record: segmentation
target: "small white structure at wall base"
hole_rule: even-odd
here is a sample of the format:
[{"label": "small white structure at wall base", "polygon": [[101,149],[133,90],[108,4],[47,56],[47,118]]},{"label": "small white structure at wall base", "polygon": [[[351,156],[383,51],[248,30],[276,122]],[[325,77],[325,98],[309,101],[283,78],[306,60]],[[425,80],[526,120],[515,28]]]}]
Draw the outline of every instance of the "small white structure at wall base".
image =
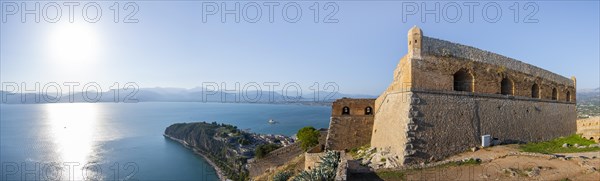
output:
[{"label": "small white structure at wall base", "polygon": [[485,147],[489,147],[491,142],[491,136],[489,135],[484,135],[481,137],[482,143],[482,145],[480,146]]}]

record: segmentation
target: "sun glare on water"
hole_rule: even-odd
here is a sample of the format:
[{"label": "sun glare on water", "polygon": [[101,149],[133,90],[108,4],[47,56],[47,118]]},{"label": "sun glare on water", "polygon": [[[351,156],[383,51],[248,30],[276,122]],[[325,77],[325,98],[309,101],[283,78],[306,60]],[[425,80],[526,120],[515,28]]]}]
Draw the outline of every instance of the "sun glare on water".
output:
[{"label": "sun glare on water", "polygon": [[[48,119],[48,125],[50,134],[53,138],[56,161],[64,163],[77,163],[81,167],[89,163],[94,162],[94,160],[90,160],[94,153],[94,145],[98,122],[99,107],[95,104],[90,104],[68,103],[66,104],[46,104],[45,108]],[[76,179],[81,179],[82,174],[75,174]]]}]

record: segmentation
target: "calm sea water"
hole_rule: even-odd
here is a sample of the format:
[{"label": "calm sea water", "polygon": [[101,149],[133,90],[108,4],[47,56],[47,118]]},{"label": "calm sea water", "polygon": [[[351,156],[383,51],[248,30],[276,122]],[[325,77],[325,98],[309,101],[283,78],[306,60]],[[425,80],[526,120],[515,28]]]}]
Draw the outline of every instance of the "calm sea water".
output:
[{"label": "calm sea water", "polygon": [[[309,125],[319,128],[328,127],[330,107],[320,106],[249,104],[197,103],[139,103],[135,104],[115,103],[68,103],[61,104],[0,105],[0,161],[2,165],[2,180],[42,180],[49,179],[72,180],[92,179],[115,180],[218,180],[214,170],[204,159],[175,142],[164,138],[162,134],[165,128],[173,123],[203,121],[233,124],[243,129],[249,129],[253,132],[292,135],[300,128]],[[268,119],[275,119],[279,124],[267,124]]]}]

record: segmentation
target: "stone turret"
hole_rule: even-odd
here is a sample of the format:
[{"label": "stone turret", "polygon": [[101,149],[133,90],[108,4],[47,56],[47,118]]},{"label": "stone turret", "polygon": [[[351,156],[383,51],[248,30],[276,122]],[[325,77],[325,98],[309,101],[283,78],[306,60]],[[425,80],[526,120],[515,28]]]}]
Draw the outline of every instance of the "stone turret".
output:
[{"label": "stone turret", "polygon": [[408,54],[410,58],[416,58],[420,59],[421,57],[422,40],[423,34],[422,30],[418,27],[417,26],[413,26],[408,32],[408,38],[407,36],[408,42]]}]

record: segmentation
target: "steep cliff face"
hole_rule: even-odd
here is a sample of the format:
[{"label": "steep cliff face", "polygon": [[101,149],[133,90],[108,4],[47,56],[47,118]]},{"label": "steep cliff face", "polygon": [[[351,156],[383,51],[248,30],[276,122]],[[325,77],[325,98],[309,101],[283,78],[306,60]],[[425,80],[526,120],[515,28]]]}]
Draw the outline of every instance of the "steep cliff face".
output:
[{"label": "steep cliff face", "polygon": [[228,178],[234,180],[246,180],[247,176],[247,172],[243,166],[245,164],[246,158],[240,156],[235,152],[235,148],[230,144],[229,139],[224,139],[219,135],[223,133],[223,129],[227,129],[230,125],[221,125],[214,123],[208,123],[201,122],[197,123],[182,123],[174,124],[166,128],[164,134],[169,137],[182,141],[190,148],[209,158],[223,173]]}]

